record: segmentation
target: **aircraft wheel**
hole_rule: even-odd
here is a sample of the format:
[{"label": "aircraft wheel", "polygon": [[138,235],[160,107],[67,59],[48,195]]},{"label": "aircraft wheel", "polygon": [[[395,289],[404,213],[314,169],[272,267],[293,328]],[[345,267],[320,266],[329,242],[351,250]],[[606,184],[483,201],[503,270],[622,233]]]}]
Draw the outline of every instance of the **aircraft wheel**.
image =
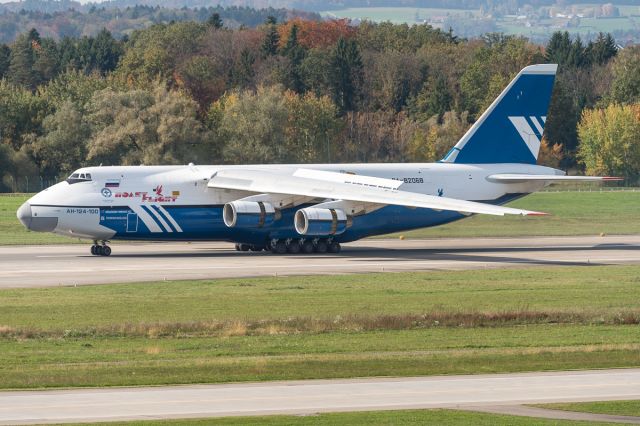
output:
[{"label": "aircraft wheel", "polygon": [[285,254],[287,251],[287,246],[284,240],[278,240],[273,246],[271,251],[275,254]]},{"label": "aircraft wheel", "polygon": [[101,256],[102,254],[102,252],[103,246],[97,245],[95,247],[95,255]]},{"label": "aircraft wheel", "polygon": [[337,242],[332,242],[332,243],[328,245],[328,252],[331,253],[336,254],[340,252],[341,251],[341,247],[339,243]]},{"label": "aircraft wheel", "polygon": [[288,253],[293,254],[299,254],[301,250],[301,245],[299,241],[295,240],[293,240],[287,245],[287,249]]},{"label": "aircraft wheel", "polygon": [[240,244],[239,247],[240,251],[246,252],[250,250],[250,246],[247,244]]},{"label": "aircraft wheel", "polygon": [[326,253],[328,249],[328,245],[326,241],[324,240],[320,240],[316,243],[315,247],[315,251],[318,253]]},{"label": "aircraft wheel", "polygon": [[240,245],[239,243],[235,243],[235,249],[236,251],[240,251]]},{"label": "aircraft wheel", "polygon": [[110,256],[112,251],[110,247],[105,245],[101,247],[101,255],[104,256]]},{"label": "aircraft wheel", "polygon": [[255,245],[251,245],[250,248],[251,251],[255,252],[259,252],[263,250],[264,250],[264,246]]},{"label": "aircraft wheel", "polygon": [[94,255],[98,254],[96,252],[96,245],[92,245],[90,249],[90,253],[93,255]]},{"label": "aircraft wheel", "polygon": [[312,241],[307,240],[302,243],[301,248],[302,253],[306,254],[310,254],[314,252],[314,245]]}]

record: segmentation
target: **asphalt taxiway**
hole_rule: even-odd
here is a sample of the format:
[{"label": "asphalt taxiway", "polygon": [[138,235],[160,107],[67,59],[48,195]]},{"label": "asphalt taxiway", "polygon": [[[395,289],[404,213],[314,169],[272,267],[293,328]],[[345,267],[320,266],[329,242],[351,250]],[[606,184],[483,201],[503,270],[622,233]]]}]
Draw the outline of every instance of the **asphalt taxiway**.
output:
[{"label": "asphalt taxiway", "polygon": [[0,246],[0,288],[95,284],[160,280],[197,279],[283,275],[355,273],[401,271],[452,270],[532,266],[618,264],[640,264],[640,236],[596,236],[590,237],[480,238],[466,239],[425,239],[407,240],[391,239],[365,240],[343,245],[343,251],[336,255],[276,255],[266,252],[236,252],[231,243],[118,243],[113,245],[113,253],[109,258],[89,255],[89,245],[29,246]]},{"label": "asphalt taxiway", "polygon": [[[518,409],[528,411],[521,404],[557,402],[629,399],[640,399],[640,369],[607,370],[463,376],[449,376],[381,379],[325,380],[234,384],[127,388],[0,392],[0,423],[11,424],[102,421],[284,414],[304,414],[324,412],[384,410],[426,408],[454,408],[481,411],[518,413]],[[639,418],[626,418],[637,423]]]}]

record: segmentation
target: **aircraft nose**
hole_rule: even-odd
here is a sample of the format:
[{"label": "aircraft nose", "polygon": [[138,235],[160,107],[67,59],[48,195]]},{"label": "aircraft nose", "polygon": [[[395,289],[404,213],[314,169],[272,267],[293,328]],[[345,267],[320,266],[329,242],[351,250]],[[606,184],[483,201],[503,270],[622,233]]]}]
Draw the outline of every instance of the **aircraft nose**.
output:
[{"label": "aircraft nose", "polygon": [[17,217],[22,224],[28,229],[30,229],[30,225],[32,217],[32,213],[31,206],[28,202],[24,202],[21,206],[17,211]]},{"label": "aircraft nose", "polygon": [[58,217],[38,217],[37,214],[33,215],[31,206],[27,201],[17,210],[17,217],[20,221],[28,230],[42,232],[52,232],[58,225]]}]

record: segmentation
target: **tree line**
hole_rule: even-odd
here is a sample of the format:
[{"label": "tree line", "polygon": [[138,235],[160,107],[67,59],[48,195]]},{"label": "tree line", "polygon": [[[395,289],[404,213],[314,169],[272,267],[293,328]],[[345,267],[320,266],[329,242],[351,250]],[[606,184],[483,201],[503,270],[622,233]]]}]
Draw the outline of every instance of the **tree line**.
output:
[{"label": "tree line", "polygon": [[0,43],[11,43],[27,28],[35,28],[41,36],[60,40],[66,37],[77,38],[85,36],[94,36],[103,28],[107,29],[116,39],[127,38],[134,30],[143,29],[155,24],[185,21],[205,22],[212,14],[218,14],[228,28],[255,27],[263,23],[269,15],[281,21],[294,18],[320,20],[320,15],[311,12],[269,7],[258,9],[234,6],[209,6],[210,2],[194,8],[172,7],[166,4],[146,5],[133,3],[116,7],[115,2],[111,1],[95,4],[83,4],[72,1],[49,1],[29,0],[16,3],[0,4]]},{"label": "tree line", "polygon": [[135,32],[126,40],[117,40],[105,29],[94,37],[67,38],[57,41],[34,30],[21,34],[12,45],[0,45],[0,165],[3,191],[15,189],[20,177],[29,176],[30,182],[63,176],[81,166],[105,164],[208,164],[429,161],[439,160],[521,69],[528,64],[548,62],[560,63],[545,132],[540,162],[570,170],[637,176],[640,169],[640,137],[638,107],[640,96],[640,47],[617,50],[613,38],[603,33],[589,44],[557,32],[545,47],[521,38],[491,33],[480,39],[464,39],[426,25],[362,24],[355,28],[345,21],[279,20],[270,16],[257,28],[228,29],[222,16],[214,12],[205,22],[190,21],[159,24]]}]

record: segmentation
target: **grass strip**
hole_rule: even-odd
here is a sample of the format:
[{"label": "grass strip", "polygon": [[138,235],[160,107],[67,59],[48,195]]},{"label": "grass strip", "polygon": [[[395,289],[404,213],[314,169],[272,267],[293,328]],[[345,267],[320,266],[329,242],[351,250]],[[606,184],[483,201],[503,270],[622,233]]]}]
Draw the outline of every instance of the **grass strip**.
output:
[{"label": "grass strip", "polygon": [[314,324],[326,326],[328,321],[336,321],[336,330],[353,318],[357,319],[355,326],[371,321],[371,327],[388,322],[391,329],[396,322],[410,323],[424,314],[425,322],[441,317],[443,321],[454,321],[469,316],[474,326],[489,318],[507,323],[510,317],[532,315],[534,322],[543,322],[556,316],[566,322],[574,315],[578,323],[610,324],[625,323],[624,317],[630,314],[630,323],[636,322],[639,305],[640,266],[594,266],[589,267],[559,267],[474,271],[435,271],[415,273],[365,274],[333,276],[329,279],[321,276],[276,277],[191,281],[165,281],[133,284],[0,290],[0,325],[3,329],[59,333],[65,330],[82,333],[92,328],[99,330],[142,328],[165,324],[171,325],[234,323],[265,325],[300,321],[303,326],[313,330]]},{"label": "grass strip", "polygon": [[131,426],[138,425],[142,426],[163,425],[217,425],[223,426],[240,425],[262,425],[271,426],[280,425],[303,426],[340,426],[345,425],[360,426],[381,425],[397,426],[421,424],[422,425],[493,426],[545,426],[549,425],[558,426],[594,426],[605,425],[609,423],[569,421],[563,420],[537,419],[533,418],[442,409],[432,409],[430,410],[404,410],[334,413],[327,413],[299,416],[278,416],[232,417],[197,419],[179,419],[126,422],[98,423],[102,425],[124,425]]},{"label": "grass strip", "polygon": [[568,411],[586,412],[590,413],[614,415],[640,417],[640,400],[626,400],[624,401],[605,401],[589,402],[567,403],[537,404],[531,406],[549,409]]},{"label": "grass strip", "polygon": [[638,296],[640,266],[602,266],[470,271],[351,275],[327,277],[291,277],[145,283],[78,287],[0,290],[0,387],[9,388],[197,383],[337,377],[461,374],[592,368],[629,367],[640,365],[640,304]]}]

